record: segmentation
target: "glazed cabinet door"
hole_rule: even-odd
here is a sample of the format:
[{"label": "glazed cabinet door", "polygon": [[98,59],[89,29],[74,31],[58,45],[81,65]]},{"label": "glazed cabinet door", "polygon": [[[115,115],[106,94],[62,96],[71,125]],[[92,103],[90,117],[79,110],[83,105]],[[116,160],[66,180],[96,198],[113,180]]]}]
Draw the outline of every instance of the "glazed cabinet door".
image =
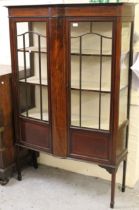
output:
[{"label": "glazed cabinet door", "polygon": [[14,73],[14,80],[17,92],[16,99],[17,106],[16,109],[16,116],[18,124],[18,139],[19,143],[33,148],[45,150],[50,152],[50,135],[51,131],[50,120],[50,112],[49,105],[50,101],[49,88],[49,67],[48,63],[49,58],[48,47],[49,43],[48,38],[48,20],[34,20],[26,21],[20,19],[15,22],[16,36],[16,70]]},{"label": "glazed cabinet door", "polygon": [[73,19],[73,20],[68,21],[69,49],[69,53],[68,57],[69,61],[69,91],[69,117],[70,121],[69,126],[69,156],[76,157],[89,160],[93,159],[97,161],[102,160],[106,163],[109,159],[109,146],[111,142],[111,107],[112,85],[111,79],[112,75],[113,34],[113,24],[112,20],[88,20],[82,19],[83,20],[78,19],[78,21]]}]

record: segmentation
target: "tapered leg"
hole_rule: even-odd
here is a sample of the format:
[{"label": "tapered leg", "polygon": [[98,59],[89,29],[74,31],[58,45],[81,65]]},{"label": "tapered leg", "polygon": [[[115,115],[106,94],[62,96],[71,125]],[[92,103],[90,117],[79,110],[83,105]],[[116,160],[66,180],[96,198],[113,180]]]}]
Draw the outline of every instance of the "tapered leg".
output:
[{"label": "tapered leg", "polygon": [[33,166],[36,170],[38,168],[37,157],[37,153],[34,151],[32,151],[32,158]]},{"label": "tapered leg", "polygon": [[9,179],[7,178],[0,178],[0,185],[6,185],[9,181]]},{"label": "tapered leg", "polygon": [[114,169],[112,170],[112,174],[111,187],[111,199],[110,208],[114,208],[115,194],[115,190],[116,176],[116,170]]},{"label": "tapered leg", "polygon": [[125,187],[126,177],[126,173],[127,163],[127,159],[123,161],[123,174],[122,187],[122,192],[125,192]]},{"label": "tapered leg", "polygon": [[20,150],[19,152],[20,149],[17,145],[16,147],[16,166],[17,174],[17,178],[20,182],[22,180],[21,169],[20,156]]}]

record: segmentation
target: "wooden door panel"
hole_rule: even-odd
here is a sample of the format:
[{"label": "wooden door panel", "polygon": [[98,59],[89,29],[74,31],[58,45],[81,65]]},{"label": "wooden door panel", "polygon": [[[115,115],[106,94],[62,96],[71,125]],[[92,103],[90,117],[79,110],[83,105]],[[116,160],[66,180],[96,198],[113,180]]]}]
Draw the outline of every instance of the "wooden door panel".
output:
[{"label": "wooden door panel", "polygon": [[34,121],[25,119],[20,119],[20,138],[22,143],[26,145],[31,145],[39,148],[43,148],[45,150],[50,150],[50,136],[49,125],[37,122],[35,123]]},{"label": "wooden door panel", "polygon": [[80,130],[74,129],[70,129],[70,142],[69,155],[72,156],[77,156],[82,159],[102,159],[107,161],[109,158],[109,148],[110,136],[109,134],[101,133],[90,131]]}]

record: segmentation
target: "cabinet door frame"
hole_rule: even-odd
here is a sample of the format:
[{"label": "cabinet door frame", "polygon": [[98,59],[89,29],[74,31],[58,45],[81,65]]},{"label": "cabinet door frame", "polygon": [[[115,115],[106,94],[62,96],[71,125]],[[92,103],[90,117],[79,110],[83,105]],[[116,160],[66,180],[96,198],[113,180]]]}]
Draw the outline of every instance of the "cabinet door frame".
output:
[{"label": "cabinet door frame", "polygon": [[[24,120],[26,120],[26,117],[22,116],[20,116],[19,109],[19,98],[18,73],[18,66],[17,47],[17,36],[16,25],[17,23],[28,22],[46,22],[47,24],[46,36],[47,38],[46,42],[47,46],[47,52],[50,52],[49,51],[50,46],[49,27],[49,18],[47,17],[10,17],[9,21],[10,31],[11,55],[12,53],[12,85],[14,106],[14,126],[15,132],[16,144],[20,144],[19,145],[23,143],[21,139],[20,126],[20,118]],[[36,119],[29,119],[28,117],[28,120],[36,125],[41,125],[49,127],[49,148],[43,149],[45,148],[41,148],[41,150],[45,150],[50,153],[51,149],[51,124],[51,85],[50,72],[49,74],[50,68],[50,57],[49,53],[47,53],[47,74],[48,86],[47,84],[48,90],[48,108],[49,118],[48,122],[44,121],[46,122]],[[39,146],[34,149],[39,150],[40,150]],[[33,145],[27,145],[27,147],[29,146],[33,147]]]},{"label": "cabinet door frame", "polygon": [[[111,93],[110,106],[110,119],[109,126],[110,124],[109,130],[103,130],[88,128],[83,128],[77,127],[73,128],[79,132],[83,132],[83,129],[86,134],[87,130],[89,133],[94,132],[94,135],[98,135],[99,137],[99,133],[101,137],[102,133],[104,133],[104,134],[108,140],[108,154],[107,158],[103,161],[101,158],[101,160],[93,158],[89,158],[88,160],[92,160],[95,162],[102,162],[107,163],[112,159],[113,154],[110,152],[114,145],[113,142],[114,141],[113,137],[115,126],[114,128],[115,121],[115,117],[118,118],[118,111],[116,114],[115,110],[118,110],[119,102],[118,97],[119,91],[119,81],[115,80],[115,76],[120,76],[120,62],[117,68],[115,64],[117,59],[120,61],[120,56],[119,54],[119,58],[116,58],[116,54],[118,50],[120,54],[120,50],[119,51],[120,42],[117,48],[116,47],[116,38],[118,34],[118,32],[116,35],[116,31],[118,26],[116,17],[74,17],[67,17],[66,20],[66,29],[68,38],[67,39],[67,43],[69,43],[67,47],[67,52],[66,59],[67,57],[67,62],[66,66],[68,66],[68,79],[67,77],[68,82],[67,101],[69,101],[68,106],[68,154],[70,154],[71,149],[71,145],[70,141],[71,137],[71,133],[70,128],[71,130],[70,121],[70,80],[71,76],[70,55],[70,24],[73,22],[77,22],[75,23],[82,22],[87,22],[91,21],[98,22],[111,22],[112,24],[112,46],[111,67],[111,88],[110,95]],[[87,159],[86,157],[74,156],[76,155],[71,155],[71,156],[76,158]]]}]

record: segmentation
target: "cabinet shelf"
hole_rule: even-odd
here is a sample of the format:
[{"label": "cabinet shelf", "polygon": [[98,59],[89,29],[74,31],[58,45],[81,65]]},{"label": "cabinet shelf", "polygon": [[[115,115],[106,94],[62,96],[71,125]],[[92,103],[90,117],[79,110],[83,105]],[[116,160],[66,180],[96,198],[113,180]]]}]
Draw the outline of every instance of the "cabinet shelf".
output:
[{"label": "cabinet shelf", "polygon": [[[39,53],[38,47],[34,46],[31,46],[29,47],[24,48],[26,49],[22,48],[18,49],[18,52],[25,52],[23,51],[27,52],[32,53],[30,52]],[[46,47],[41,47],[41,48],[40,52],[43,53],[47,53],[47,51]]]},{"label": "cabinet shelf", "polygon": [[123,90],[128,89],[128,85],[124,85],[120,87],[120,91],[125,91]]},{"label": "cabinet shelf", "polygon": [[[81,90],[88,91],[100,92],[100,86],[99,84],[95,84],[95,82],[91,81],[93,82],[86,81],[82,81],[81,86],[82,87]],[[72,80],[71,85],[71,89],[74,90],[80,90],[80,85],[78,80]],[[111,92],[111,88],[110,85],[105,83],[104,85],[104,82],[101,86],[101,92],[106,92],[110,93]]]},{"label": "cabinet shelf", "polygon": [[[109,125],[108,120],[104,119],[100,120],[102,121],[99,129],[99,124],[98,119],[94,117],[94,118],[91,119],[90,117],[86,117],[84,118],[86,119],[82,120],[81,125],[81,127],[87,128],[98,129],[103,130],[107,130],[109,129]],[[75,115],[73,115],[72,118],[71,123],[71,127],[80,127],[79,122],[79,116]]]},{"label": "cabinet shelf", "polygon": [[74,56],[81,56],[79,55],[84,56],[97,56],[95,57],[101,56],[106,57],[110,57],[113,55],[109,54],[101,54],[97,53],[99,54],[95,53],[81,53],[81,54],[76,52],[72,52],[71,55]]},{"label": "cabinet shelf", "polygon": [[[34,118],[32,119],[36,118],[34,119],[40,119],[41,121],[40,110],[38,108],[34,108],[29,110],[28,111],[28,118]],[[43,115],[42,120],[47,121],[48,121],[48,111],[44,111],[42,117]],[[21,115],[27,117],[27,112],[23,112],[22,114],[21,112]]]},{"label": "cabinet shelf", "polygon": [[[86,85],[82,85],[82,86],[81,90],[78,84],[79,84],[79,80],[77,84],[77,81],[75,81],[73,82],[72,80],[72,86],[69,88],[72,90],[76,90],[87,91],[98,92],[107,93],[111,93],[111,88],[107,87],[103,85],[102,84],[101,89],[101,91],[99,86],[97,86],[91,87],[92,83],[91,84],[88,82],[89,83],[85,82],[84,84]],[[121,85],[120,90],[121,91],[125,89],[126,88],[128,88],[127,84],[125,87],[125,85]]]},{"label": "cabinet shelf", "polygon": [[[100,129],[101,130],[109,130],[109,124],[108,124],[106,119],[102,119],[101,121],[102,121],[100,128],[99,128],[98,124],[97,119],[94,118],[92,123],[92,119],[91,121],[89,117],[88,119],[84,120],[82,120],[81,127],[84,128]],[[79,122],[79,116],[73,116],[71,122],[71,127],[80,127]],[[122,119],[119,125],[120,128],[123,124],[124,124]],[[127,122],[126,120],[125,122]]]},{"label": "cabinet shelf", "polygon": [[[32,84],[40,85],[40,79],[38,77],[34,76],[27,78],[25,82],[25,79],[22,79],[18,82],[26,83],[24,82]],[[47,86],[48,84],[48,83],[46,78],[42,78],[41,81],[41,85],[43,85]]]},{"label": "cabinet shelf", "polygon": [[92,89],[90,88],[91,89],[85,88],[81,88],[83,89],[77,88],[71,88],[71,90],[74,90],[81,91],[79,90],[83,91],[96,92],[108,93],[112,93],[110,91],[102,89],[101,90],[96,88],[97,89],[93,88]]},{"label": "cabinet shelf", "polygon": [[106,50],[103,50],[101,55],[100,51],[96,50],[92,49],[94,50],[86,49],[82,49],[80,54],[80,50],[78,49],[71,49],[71,55],[80,56],[80,55],[83,56],[108,56],[108,57],[112,56],[111,52]]}]

